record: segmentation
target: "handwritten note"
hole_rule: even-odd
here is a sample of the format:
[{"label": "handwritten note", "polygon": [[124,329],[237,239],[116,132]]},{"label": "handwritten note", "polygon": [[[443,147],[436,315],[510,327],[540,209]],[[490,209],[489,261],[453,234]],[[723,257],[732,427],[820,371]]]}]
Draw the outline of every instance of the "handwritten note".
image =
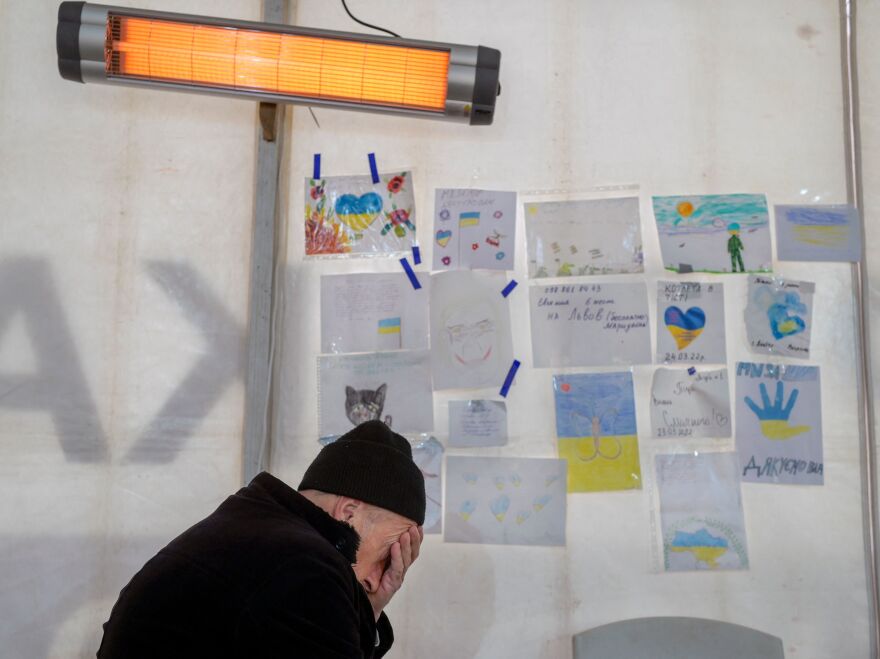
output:
[{"label": "handwritten note", "polygon": [[580,366],[651,363],[650,332],[646,288],[644,283],[604,283],[539,286],[530,288],[530,307],[533,359],[535,367]]},{"label": "handwritten note", "polygon": [[667,363],[726,363],[726,352],[723,285],[717,283],[659,281],[658,288],[657,361]]},{"label": "handwritten note", "polygon": [[505,402],[488,400],[449,401],[449,446],[457,447],[501,446],[507,444],[507,412]]},{"label": "handwritten note", "polygon": [[404,273],[358,273],[354,274],[326,275],[321,277],[321,344],[323,353],[343,353],[406,349],[428,349],[428,302],[430,281],[425,277],[423,289],[415,290]]},{"label": "handwritten note", "polygon": [[516,241],[516,193],[475,189],[437,189],[435,195],[435,206],[433,248],[433,270],[474,269],[512,270],[514,266],[514,257]]},{"label": "handwritten note", "polygon": [[686,370],[659,368],[654,375],[651,402],[651,420],[654,437],[661,438],[696,437],[731,437],[731,415],[727,369],[696,372],[692,375]]}]

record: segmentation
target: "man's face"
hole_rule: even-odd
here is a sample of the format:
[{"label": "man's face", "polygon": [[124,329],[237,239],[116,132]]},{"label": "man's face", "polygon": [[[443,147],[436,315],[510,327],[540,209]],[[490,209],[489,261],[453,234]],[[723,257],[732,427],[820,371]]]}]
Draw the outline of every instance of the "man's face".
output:
[{"label": "man's face", "polygon": [[353,568],[358,579],[368,593],[374,593],[379,587],[383,574],[389,565],[391,546],[416,523],[398,514],[371,505],[362,505],[348,522],[360,535],[361,540]]}]

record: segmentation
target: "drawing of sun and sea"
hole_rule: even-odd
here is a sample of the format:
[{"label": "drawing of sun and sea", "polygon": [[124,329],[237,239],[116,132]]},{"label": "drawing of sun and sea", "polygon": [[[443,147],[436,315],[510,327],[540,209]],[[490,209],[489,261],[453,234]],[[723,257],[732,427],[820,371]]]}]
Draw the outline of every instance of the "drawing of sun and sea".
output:
[{"label": "drawing of sun and sea", "polygon": [[705,272],[716,273],[771,272],[772,261],[767,203],[764,194],[727,194],[721,195],[653,196],[653,208],[658,230],[664,267],[675,272]]},{"label": "drawing of sun and sea", "polygon": [[635,489],[641,488],[641,479],[632,376],[629,372],[612,373],[571,374],[553,376],[559,457],[568,460],[568,492],[584,492]]},{"label": "drawing of sun and sea", "polygon": [[748,566],[747,554],[743,543],[732,528],[720,521],[707,518],[691,518],[663,529],[664,547],[664,566],[667,571],[743,569]]}]

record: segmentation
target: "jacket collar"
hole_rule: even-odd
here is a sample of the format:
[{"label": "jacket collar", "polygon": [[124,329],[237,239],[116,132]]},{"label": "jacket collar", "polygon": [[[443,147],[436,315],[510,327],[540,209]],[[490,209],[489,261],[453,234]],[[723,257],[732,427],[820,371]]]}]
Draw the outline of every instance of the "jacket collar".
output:
[{"label": "jacket collar", "polygon": [[267,472],[260,472],[243,491],[260,490],[279,505],[296,515],[303,518],[323,537],[329,542],[353,565],[356,561],[356,555],[360,542],[359,534],[349,524],[335,519],[285,483]]}]

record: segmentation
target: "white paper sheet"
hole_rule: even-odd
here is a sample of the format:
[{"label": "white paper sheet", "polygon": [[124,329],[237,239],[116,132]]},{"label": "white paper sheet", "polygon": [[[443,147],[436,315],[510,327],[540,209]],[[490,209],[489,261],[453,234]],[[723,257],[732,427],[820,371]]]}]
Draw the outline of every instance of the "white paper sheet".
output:
[{"label": "white paper sheet", "polygon": [[305,249],[308,256],[333,255],[390,255],[409,251],[415,239],[416,226],[414,198],[411,172],[380,173],[378,183],[373,183],[371,175],[325,177],[321,179],[305,179]]},{"label": "white paper sheet", "polygon": [[737,365],[736,390],[736,441],[739,454],[743,481],[791,484],[821,485],[824,481],[820,380],[819,368],[814,366],[758,364],[740,361]]},{"label": "white paper sheet", "polygon": [[772,268],[769,222],[766,200],[764,194],[723,194],[719,195],[660,196],[652,197],[664,267],[677,272],[705,272],[720,273],[743,272],[769,272]]},{"label": "white paper sheet", "polygon": [[646,285],[638,283],[573,284],[530,287],[530,311],[533,361],[535,367],[590,366],[651,363],[651,352]]},{"label": "white paper sheet", "polygon": [[654,372],[651,403],[651,421],[653,435],[658,438],[709,437],[723,438],[731,436],[731,410],[727,369],[701,371],[691,374],[685,369],[671,369],[661,368]]},{"label": "white paper sheet", "polygon": [[638,197],[525,203],[525,220],[528,242],[529,277],[537,278],[644,272]]},{"label": "white paper sheet", "polygon": [[748,301],[744,314],[748,340],[751,351],[756,353],[775,354],[807,359],[810,355],[813,297],[815,287],[813,283],[757,275],[749,277]]},{"label": "white paper sheet", "polygon": [[726,363],[726,349],[723,284],[714,283],[658,281],[657,361],[664,363]]},{"label": "white paper sheet", "polygon": [[467,447],[500,446],[507,444],[507,413],[505,401],[485,400],[463,400],[461,401],[449,401],[449,446],[454,447]]},{"label": "white paper sheet", "polygon": [[513,270],[516,239],[516,193],[512,192],[471,189],[441,189],[435,191],[433,270],[474,269]]},{"label": "white paper sheet", "polygon": [[566,496],[566,464],[564,460],[546,459],[448,456],[447,469],[444,532],[444,541],[469,543],[560,546],[565,544]]},{"label": "white paper sheet", "polygon": [[426,510],[423,531],[428,534],[439,534],[442,529],[442,471],[444,447],[435,437],[423,437],[412,442],[413,460],[422,472],[425,480],[426,500]]},{"label": "white paper sheet", "polygon": [[383,420],[399,434],[433,431],[433,398],[431,384],[429,351],[424,350],[318,356],[319,391],[318,396],[320,436],[341,435],[357,425],[371,419]]},{"label": "white paper sheet", "polygon": [[731,452],[703,453],[657,454],[655,461],[659,494],[665,570],[669,571],[743,569],[748,568],[748,559],[736,454]]},{"label": "white paper sheet", "polygon": [[425,349],[429,348],[428,309],[430,282],[426,277],[421,289],[414,289],[406,275],[402,273],[368,273],[328,275],[321,276],[321,344],[323,353],[340,353],[382,351],[402,349]]},{"label": "white paper sheet", "polygon": [[861,259],[861,229],[858,209],[849,205],[776,205],[775,209],[777,256],[780,261],[833,261],[856,262]]},{"label": "white paper sheet", "polygon": [[434,389],[494,387],[502,384],[512,362],[512,344],[508,301],[500,294],[507,280],[502,273],[481,273],[462,270],[435,274],[431,278],[430,307],[432,370]]}]

